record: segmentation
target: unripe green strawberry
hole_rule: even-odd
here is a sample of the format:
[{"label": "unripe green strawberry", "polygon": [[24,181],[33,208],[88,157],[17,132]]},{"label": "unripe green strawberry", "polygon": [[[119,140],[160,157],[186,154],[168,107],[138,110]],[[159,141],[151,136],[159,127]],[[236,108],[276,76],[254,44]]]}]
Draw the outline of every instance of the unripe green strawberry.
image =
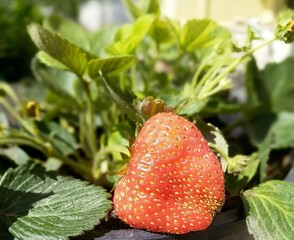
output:
[{"label": "unripe green strawberry", "polygon": [[207,142],[194,124],[184,118],[173,113],[158,113],[145,122],[143,127],[139,133],[132,148],[131,157],[126,175],[119,180],[116,186],[114,194],[114,204],[115,210],[120,218],[134,228],[145,229],[156,232],[165,232],[179,234],[205,229],[210,225],[214,215],[220,210],[225,200],[224,177],[221,166],[216,156],[209,147]]}]

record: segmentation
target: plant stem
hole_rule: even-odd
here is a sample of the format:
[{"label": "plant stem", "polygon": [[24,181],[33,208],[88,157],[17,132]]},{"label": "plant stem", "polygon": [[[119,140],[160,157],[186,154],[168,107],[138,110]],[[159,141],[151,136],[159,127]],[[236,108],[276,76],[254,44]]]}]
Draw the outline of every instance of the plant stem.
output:
[{"label": "plant stem", "polygon": [[82,81],[84,82],[83,86],[84,86],[86,102],[86,110],[82,116],[83,119],[81,123],[83,124],[82,129],[83,127],[83,132],[84,136],[83,137],[85,140],[85,144],[86,144],[85,148],[86,150],[87,148],[91,158],[93,159],[95,155],[97,150],[96,141],[95,129],[94,122],[94,113],[93,104],[91,96],[88,82]]},{"label": "plant stem", "polygon": [[33,138],[27,136],[23,136],[19,135],[19,136],[4,137],[0,137],[0,145],[14,144],[17,145],[25,145],[39,150],[45,154],[49,157],[53,157],[60,160],[61,161],[73,169],[77,172],[81,174],[85,177],[89,176],[89,169],[84,166],[85,165],[79,164],[70,159],[65,156],[53,151],[53,148],[51,148],[50,144],[46,145],[46,143],[42,143]]},{"label": "plant stem", "polygon": [[210,143],[209,142],[209,147],[215,149],[223,158],[227,160],[228,156],[225,152],[220,149],[216,144]]},{"label": "plant stem", "polygon": [[4,83],[0,83],[0,90],[4,91],[5,93],[6,94],[7,94],[14,103],[15,105],[19,105],[20,103],[20,102],[17,96],[14,91],[8,84]]},{"label": "plant stem", "polygon": [[[275,37],[272,38],[267,40],[263,42],[257,46],[251,49],[247,52],[243,54],[244,55],[236,59],[235,60],[235,61],[230,64],[227,68],[218,75],[217,76],[214,80],[214,82],[218,83],[219,82],[227,75],[232,71],[243,61],[248,57],[252,55],[254,52],[267,45],[268,45],[278,39]],[[210,91],[211,89],[211,87],[210,87],[205,91]]]},{"label": "plant stem", "polygon": [[195,73],[192,79],[191,86],[194,89],[196,86],[201,85],[201,83],[200,83],[197,85],[197,84],[200,74],[205,67],[209,61],[211,57],[211,55],[210,55],[202,61],[200,65],[195,72]]},{"label": "plant stem", "polygon": [[206,98],[230,86],[229,82],[224,82],[223,85],[224,86],[220,85],[221,81],[231,72],[242,62],[248,57],[252,55],[256,51],[265,46],[266,46],[278,39],[274,37],[265,41],[253,48],[244,53],[242,56],[237,58],[221,72],[218,74],[221,67],[226,60],[231,55],[226,55],[209,70],[202,78],[198,83],[198,78],[200,74],[206,63],[210,57],[207,57],[206,61],[202,64],[198,68],[193,77],[191,85],[194,90],[194,94],[200,99]]},{"label": "plant stem", "polygon": [[137,83],[136,70],[136,66],[134,63],[131,67],[130,72],[132,84],[132,91],[135,93],[137,93],[138,89]]},{"label": "plant stem", "polygon": [[27,122],[23,120],[20,116],[15,110],[5,99],[1,98],[0,97],[0,102],[5,109],[14,117],[27,132],[33,135],[37,134],[36,133],[32,126],[30,126]]},{"label": "plant stem", "polygon": [[4,137],[0,137],[0,145],[7,145],[11,144],[20,145],[25,145],[39,150],[45,153],[51,152],[50,151],[49,146],[45,146],[47,145],[41,143],[34,139],[27,136],[17,136],[13,135],[15,136]]},{"label": "plant stem", "polygon": [[[196,95],[200,98],[205,98],[208,93],[217,86],[219,82],[221,79],[219,81],[216,77],[222,66],[229,56],[227,55],[223,57],[222,60],[217,62],[203,77],[200,82],[201,84],[198,85],[196,89]],[[203,96],[200,95],[202,94]]]}]

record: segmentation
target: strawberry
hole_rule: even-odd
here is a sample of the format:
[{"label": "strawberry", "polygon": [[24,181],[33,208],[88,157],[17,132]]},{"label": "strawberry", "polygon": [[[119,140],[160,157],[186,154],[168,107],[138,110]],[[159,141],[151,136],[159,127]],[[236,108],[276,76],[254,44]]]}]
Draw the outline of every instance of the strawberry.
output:
[{"label": "strawberry", "polygon": [[184,118],[173,113],[164,112],[155,115],[145,122],[136,139],[131,151],[131,157],[126,175],[117,182],[114,194],[114,208],[119,217],[125,222],[135,228],[144,229],[155,232],[162,232],[178,234],[186,233],[191,231],[204,230],[211,224],[214,214],[220,210],[224,202],[224,175],[220,164],[217,158],[209,147],[207,142],[194,124]]}]

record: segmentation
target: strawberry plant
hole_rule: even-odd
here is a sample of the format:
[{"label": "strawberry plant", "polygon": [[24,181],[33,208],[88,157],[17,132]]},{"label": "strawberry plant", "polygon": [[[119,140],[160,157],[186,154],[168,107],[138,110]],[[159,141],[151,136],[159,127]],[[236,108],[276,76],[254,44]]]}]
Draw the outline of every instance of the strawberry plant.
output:
[{"label": "strawberry plant", "polygon": [[[285,11],[279,18],[274,36],[269,39],[262,39],[248,26],[247,42],[242,46],[237,45],[231,32],[210,19],[192,19],[182,24],[173,19],[161,16],[159,4],[156,0],[134,2],[126,0],[125,4],[133,20],[121,26],[103,28],[96,32],[88,32],[75,22],[56,15],[48,16],[42,24],[32,23],[26,27],[32,41],[39,50],[32,62],[31,66],[36,82],[23,90],[26,94],[18,95],[11,86],[4,82],[0,83],[0,103],[4,110],[0,115],[0,239],[67,239],[89,230],[103,228],[103,224],[114,222],[125,228],[131,227],[167,234],[181,234],[208,229],[215,216],[240,206],[244,210],[248,231],[256,239],[292,239],[291,227],[294,223],[293,211],[294,183],[283,181],[289,169],[289,154],[294,145],[294,111],[292,102],[294,86],[291,80],[293,56],[280,63],[270,64],[259,70],[252,54],[275,41],[293,43],[293,11]],[[240,65],[245,66],[244,85],[246,100],[242,102],[231,97],[234,80],[231,74]]]}]

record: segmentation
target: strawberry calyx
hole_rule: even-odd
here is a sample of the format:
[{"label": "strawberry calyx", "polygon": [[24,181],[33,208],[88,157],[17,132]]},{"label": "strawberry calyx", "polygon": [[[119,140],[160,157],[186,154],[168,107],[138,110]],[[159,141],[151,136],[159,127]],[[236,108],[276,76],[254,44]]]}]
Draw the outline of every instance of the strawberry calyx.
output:
[{"label": "strawberry calyx", "polygon": [[210,143],[209,144],[210,148],[213,149],[213,150],[220,161],[220,164],[221,162],[223,172],[227,172],[231,174],[237,174],[243,172],[243,171],[247,165],[247,161],[249,160],[249,156],[243,155],[236,155],[232,157],[231,157],[219,148],[216,144]]},{"label": "strawberry calyx", "polygon": [[168,106],[164,100],[160,99],[155,99],[151,96],[149,96],[141,100],[137,100],[134,105],[135,105],[135,109],[140,113],[145,120],[147,120],[156,114],[162,112],[175,112],[175,108]]}]

